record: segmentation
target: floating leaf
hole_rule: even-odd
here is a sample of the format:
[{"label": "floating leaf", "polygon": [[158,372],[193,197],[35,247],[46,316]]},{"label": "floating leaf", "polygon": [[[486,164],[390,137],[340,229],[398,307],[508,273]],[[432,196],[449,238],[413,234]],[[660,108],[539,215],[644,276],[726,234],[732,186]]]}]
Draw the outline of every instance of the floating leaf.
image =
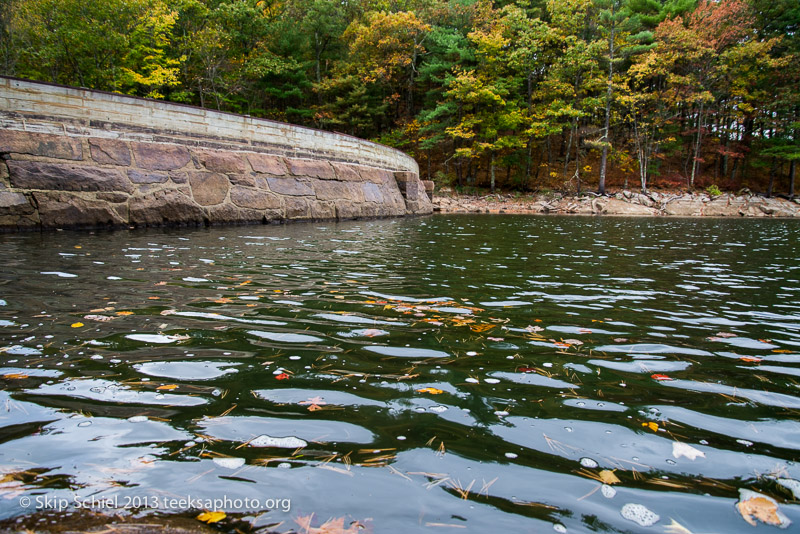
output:
[{"label": "floating leaf", "polygon": [[415,391],[422,393],[427,393],[435,395],[442,394],[443,390],[431,387],[426,387],[424,388],[418,389]]},{"label": "floating leaf", "polygon": [[163,385],[156,388],[158,390],[173,390],[178,388],[180,386],[173,384],[169,384],[167,385]]},{"label": "floating leaf", "polygon": [[693,534],[691,531],[673,519],[671,519],[671,523],[665,527],[665,532],[668,534]]},{"label": "floating leaf", "polygon": [[678,458],[682,456],[694,461],[697,457],[701,457],[705,458],[705,453],[685,443],[677,442],[673,442],[673,447],[672,454],[674,458]]},{"label": "floating leaf", "polygon": [[662,374],[654,374],[650,376],[652,377],[651,378],[657,381],[669,381],[673,380],[672,378],[666,375]]},{"label": "floating leaf", "polygon": [[91,320],[101,322],[108,322],[116,318],[111,316],[102,315],[88,314],[90,315],[85,315],[83,318],[87,320]]},{"label": "floating leaf", "polygon": [[387,333],[382,330],[378,329],[365,329],[362,333],[364,336],[371,337],[381,336],[386,334]]},{"label": "floating leaf", "polygon": [[198,520],[207,523],[215,523],[220,521],[226,517],[226,513],[221,511],[215,511],[213,512],[204,512],[200,514],[195,518]]},{"label": "floating leaf", "polygon": [[732,333],[724,332],[719,332],[715,334],[716,337],[723,338],[728,338],[737,337],[737,335]]},{"label": "floating leaf", "polygon": [[277,375],[274,377],[278,380],[286,380],[290,378],[290,376],[286,373],[281,373]]},{"label": "floating leaf", "polygon": [[621,483],[620,479],[616,476],[614,472],[610,470],[602,470],[598,475],[600,480],[605,484],[610,485]]},{"label": "floating leaf", "polygon": [[84,326],[84,323],[78,322],[76,322],[69,325],[73,328],[79,328]]},{"label": "floating leaf", "polygon": [[126,316],[133,315],[133,312],[129,311],[120,311],[115,313],[117,314],[115,315],[122,316]]},{"label": "floating leaf", "polygon": [[769,525],[785,528],[789,526],[792,522],[778,509],[778,504],[773,498],[745,489],[739,489],[740,499],[736,506],[743,519],[753,526],[757,526],[757,520]]},{"label": "floating leaf", "polygon": [[740,361],[751,363],[760,363],[762,358],[744,356],[739,358]]},{"label": "floating leaf", "polygon": [[327,404],[322,397],[317,396],[307,400],[298,402],[301,405],[308,405],[308,411],[314,411],[323,410],[322,406]]},{"label": "floating leaf", "polygon": [[318,527],[312,527],[311,525],[314,514],[306,516],[299,516],[295,521],[301,528],[300,532],[303,534],[360,534],[361,530],[366,527],[357,521],[352,522],[346,529],[344,523],[344,517],[330,519]]},{"label": "floating leaf", "polygon": [[475,332],[480,333],[490,330],[496,326],[497,325],[489,324],[477,324],[475,325],[470,325],[470,329]]},{"label": "floating leaf", "polygon": [[654,422],[645,422],[647,423],[642,423],[642,426],[647,427],[656,432],[659,430],[659,426]]},{"label": "floating leaf", "polygon": [[3,375],[4,380],[5,379],[25,379],[29,377],[28,375],[20,373],[10,373]]}]

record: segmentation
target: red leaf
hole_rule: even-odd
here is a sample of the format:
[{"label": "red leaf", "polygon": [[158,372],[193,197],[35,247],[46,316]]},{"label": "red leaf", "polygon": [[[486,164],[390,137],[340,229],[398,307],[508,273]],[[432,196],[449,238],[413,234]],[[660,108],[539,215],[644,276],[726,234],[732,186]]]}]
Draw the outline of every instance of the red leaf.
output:
[{"label": "red leaf", "polygon": [[651,378],[658,381],[669,381],[673,380],[672,378],[666,375],[660,374],[654,374],[650,376],[652,377]]},{"label": "red leaf", "polygon": [[290,376],[286,373],[282,373],[274,377],[278,380],[286,380],[290,378]]}]

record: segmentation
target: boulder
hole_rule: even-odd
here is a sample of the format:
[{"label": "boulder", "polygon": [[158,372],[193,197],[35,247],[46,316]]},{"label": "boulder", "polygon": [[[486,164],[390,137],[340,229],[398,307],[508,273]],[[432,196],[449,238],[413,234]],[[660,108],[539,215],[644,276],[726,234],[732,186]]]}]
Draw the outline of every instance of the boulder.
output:
[{"label": "boulder", "polygon": [[189,183],[191,187],[192,195],[196,203],[202,206],[210,206],[219,204],[223,202],[227,196],[230,183],[226,176],[222,174],[202,171],[187,172]]},{"label": "boulder", "polygon": [[0,130],[0,153],[14,153],[77,161],[83,160],[83,152],[80,138],[58,135],[44,134],[10,130],[4,128]]},{"label": "boulder", "polygon": [[655,209],[637,204],[633,204],[616,198],[600,199],[593,199],[591,206],[594,213],[611,215],[632,216],[653,216],[659,214]]},{"label": "boulder", "polygon": [[201,164],[209,171],[219,173],[245,173],[245,162],[240,154],[226,151],[197,150],[195,155]]},{"label": "boulder", "polygon": [[277,176],[281,176],[287,173],[286,167],[284,163],[283,158],[264,154],[248,154],[246,158],[255,172],[268,174]]},{"label": "boulder", "polygon": [[96,200],[72,193],[47,191],[49,192],[34,192],[33,195],[38,206],[39,215],[42,225],[46,227],[87,227],[123,225],[128,221],[106,202]]},{"label": "boulder", "polygon": [[314,160],[287,158],[286,161],[290,173],[295,176],[304,176],[330,180],[337,179],[333,168],[328,161],[320,160]]},{"label": "boulder", "polygon": [[187,148],[182,146],[168,144],[132,142],[131,147],[137,167],[149,170],[174,170],[183,168],[191,161],[191,157]]},{"label": "boulder", "polygon": [[9,179],[12,185],[18,188],[63,191],[116,191],[133,192],[133,185],[116,169],[72,164],[50,163],[34,161],[19,161],[11,160],[7,162],[9,173]]},{"label": "boulder", "polygon": [[147,226],[157,226],[179,224],[198,225],[204,223],[205,217],[203,210],[186,195],[176,190],[167,189],[153,192],[147,195],[132,198],[129,202],[129,219],[130,223]]},{"label": "boulder", "polygon": [[281,200],[278,196],[262,190],[239,186],[233,186],[230,193],[231,202],[237,206],[244,208],[258,209],[262,210],[267,209],[281,209]]},{"label": "boulder", "polygon": [[131,153],[127,143],[123,141],[118,140],[94,138],[89,138],[89,143],[91,158],[96,162],[100,164],[116,165],[121,166],[131,166]]},{"label": "boulder", "polygon": [[128,177],[133,184],[147,184],[164,183],[169,179],[169,175],[165,173],[143,171],[134,169],[129,169],[127,172]]},{"label": "boulder", "polygon": [[361,175],[358,170],[355,166],[349,164],[339,163],[332,163],[333,168],[338,179],[344,181],[364,181],[364,179]]},{"label": "boulder", "polygon": [[285,177],[281,178],[277,177],[267,177],[266,181],[270,190],[275,193],[283,195],[294,196],[314,196],[315,192],[310,183],[294,177]]}]

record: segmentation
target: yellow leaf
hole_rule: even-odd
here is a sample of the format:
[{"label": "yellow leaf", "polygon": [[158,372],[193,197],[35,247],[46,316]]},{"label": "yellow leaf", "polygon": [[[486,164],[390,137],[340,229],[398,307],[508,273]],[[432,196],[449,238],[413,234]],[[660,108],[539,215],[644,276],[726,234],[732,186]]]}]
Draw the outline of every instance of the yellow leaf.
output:
[{"label": "yellow leaf", "polygon": [[196,517],[197,520],[208,523],[215,523],[220,521],[226,517],[226,513],[221,511],[215,511],[213,512],[204,512],[200,514]]},{"label": "yellow leaf", "polygon": [[642,423],[642,426],[647,427],[656,432],[660,429],[659,428],[657,424],[653,422],[648,422],[646,423]]},{"label": "yellow leaf", "polygon": [[167,385],[163,385],[156,388],[158,390],[173,390],[178,388],[180,386],[173,384],[169,384]]},{"label": "yellow leaf", "polygon": [[3,375],[4,380],[5,379],[23,379],[28,378],[28,375],[19,373],[10,373]]},{"label": "yellow leaf", "polygon": [[124,316],[133,315],[133,312],[129,311],[120,311],[115,313],[119,316]]},{"label": "yellow leaf", "polygon": [[84,326],[84,323],[78,322],[76,322],[70,325],[72,326],[70,327],[75,328],[79,328]]},{"label": "yellow leaf", "polygon": [[418,389],[415,391],[419,392],[424,393],[434,394],[434,395],[443,393],[443,390],[431,387],[426,387],[424,388]]},{"label": "yellow leaf", "polygon": [[603,470],[599,472],[599,477],[602,482],[609,485],[617,484],[621,482],[619,478],[615,475],[613,471],[609,470]]}]

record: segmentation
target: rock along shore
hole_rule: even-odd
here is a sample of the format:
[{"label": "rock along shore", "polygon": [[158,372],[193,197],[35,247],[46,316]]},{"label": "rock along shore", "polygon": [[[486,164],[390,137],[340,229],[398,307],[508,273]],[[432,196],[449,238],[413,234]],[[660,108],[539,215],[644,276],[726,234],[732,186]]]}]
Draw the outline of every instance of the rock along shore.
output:
[{"label": "rock along shore", "polygon": [[444,191],[433,199],[434,211],[444,213],[556,214],[636,216],[715,217],[763,217],[786,218],[800,217],[800,199],[768,198],[752,193],[731,194],[727,193],[714,197],[704,193],[660,192],[638,193],[625,190],[606,196],[600,196],[590,193],[579,195],[564,195],[557,193],[521,196],[502,194],[480,196],[455,194]]}]

